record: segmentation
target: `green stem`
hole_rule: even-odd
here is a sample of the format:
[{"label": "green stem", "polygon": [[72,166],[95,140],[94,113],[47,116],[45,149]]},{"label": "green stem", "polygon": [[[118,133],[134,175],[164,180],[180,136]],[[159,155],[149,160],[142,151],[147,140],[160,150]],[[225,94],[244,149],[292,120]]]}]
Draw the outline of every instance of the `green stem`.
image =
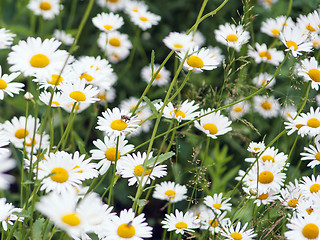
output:
[{"label": "green stem", "polygon": [[72,0],[72,3],[70,12],[68,20],[66,29],[68,30],[69,29],[73,26],[72,25],[74,18],[77,6],[77,2],[79,1],[75,0]]},{"label": "green stem", "polygon": [[119,140],[119,135],[117,138],[116,147],[115,162],[114,166],[114,170],[112,176],[110,185],[112,185],[112,186],[109,191],[108,201],[108,205],[112,204],[111,203],[111,199],[113,191],[114,178],[116,173],[117,162],[118,158]]}]

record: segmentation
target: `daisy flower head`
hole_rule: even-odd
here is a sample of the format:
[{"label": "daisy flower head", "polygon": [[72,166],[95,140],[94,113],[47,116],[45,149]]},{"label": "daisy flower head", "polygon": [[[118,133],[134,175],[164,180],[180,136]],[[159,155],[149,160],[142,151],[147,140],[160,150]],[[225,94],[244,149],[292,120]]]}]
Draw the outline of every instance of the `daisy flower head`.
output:
[{"label": "daisy flower head", "polygon": [[41,134],[36,133],[36,134],[26,137],[24,143],[24,147],[28,153],[36,153],[40,148],[41,146],[41,149],[45,149],[49,147],[50,143],[49,139],[49,135],[45,134],[45,133],[41,135]]},{"label": "daisy flower head", "polygon": [[[99,171],[101,175],[105,174],[109,168],[111,164],[114,164],[116,160],[118,163],[123,160],[123,158],[126,154],[127,153],[133,150],[134,146],[134,145],[130,144],[126,144],[128,143],[124,136],[119,136],[119,140],[115,137],[110,136],[112,137],[105,136],[103,142],[99,139],[95,141],[93,141],[93,144],[99,149],[96,149],[90,150],[93,159],[99,160],[98,164],[97,165],[97,169],[101,169]],[[118,149],[116,148],[117,144],[117,140],[118,142]]]},{"label": "daisy flower head", "polygon": [[294,182],[290,182],[281,189],[280,192],[281,197],[280,200],[282,204],[283,205],[287,208],[292,209],[296,209],[298,205],[303,198],[302,195],[302,191],[299,183],[297,179],[296,178]]},{"label": "daisy flower head", "polygon": [[273,96],[267,97],[269,96],[255,96],[254,99],[254,107],[255,111],[259,113],[262,117],[267,118],[277,117],[280,111],[280,105],[278,101]]},{"label": "daisy flower head", "polygon": [[[159,87],[167,85],[171,79],[170,77],[171,77],[170,71],[168,71],[164,66],[156,76],[152,84],[153,85],[159,86]],[[152,71],[152,67],[151,64],[148,66],[146,66],[142,68],[141,72],[141,76],[144,81],[148,83],[149,83],[158,70],[160,66],[159,64],[154,64],[154,68]]]},{"label": "daisy flower head", "polygon": [[320,216],[320,207],[318,203],[320,196],[319,194],[316,194],[311,197],[306,199],[306,198],[299,201],[299,204],[297,204],[296,208],[298,215],[304,216],[309,215],[316,215]]},{"label": "daisy flower head", "polygon": [[301,13],[297,19],[297,25],[300,29],[304,31],[305,34],[309,34],[319,32],[320,28],[319,29],[320,23],[320,19],[319,14],[315,9],[315,11],[306,15],[301,15]]},{"label": "daisy flower head", "polygon": [[172,32],[170,32],[168,36],[167,36],[163,39],[163,43],[170,49],[178,52],[183,51],[187,51],[194,46],[194,43],[191,35],[188,35],[184,33]]},{"label": "daisy flower head", "polygon": [[11,225],[15,224],[14,223],[13,221],[19,220],[18,221],[22,222],[24,221],[24,217],[19,217],[14,213],[19,213],[23,209],[19,208],[15,208],[15,206],[11,203],[6,203],[6,198],[0,198],[0,208],[1,210],[0,215],[0,219],[2,226],[3,230],[6,231],[8,230],[8,224]]},{"label": "daisy flower head", "polygon": [[183,65],[186,70],[189,71],[197,72],[201,72],[204,70],[211,70],[216,69],[219,63],[216,58],[212,57],[213,55],[210,51],[209,49],[204,48],[200,48],[200,50],[197,46],[195,47],[190,49],[186,51],[181,51],[177,53],[178,56],[181,62],[185,57],[187,53],[188,55]]},{"label": "daisy flower head", "polygon": [[225,218],[227,212],[223,212],[222,214],[218,215],[217,215],[209,209],[206,211],[202,211],[199,216],[200,222],[200,228],[203,229],[209,229],[209,230],[212,234],[219,233],[221,232],[223,228],[227,225],[230,220],[229,218]]},{"label": "daisy flower head", "polygon": [[148,10],[148,5],[144,4],[146,3],[142,1],[131,0],[127,0],[125,7],[125,12],[128,14],[142,12],[144,12]]},{"label": "daisy flower head", "polygon": [[308,39],[308,35],[304,34],[303,33],[302,31],[296,28],[285,27],[283,31],[283,32],[280,33],[280,39],[282,42],[287,48],[285,51],[291,51],[293,57],[296,57],[303,54],[300,52],[311,52],[313,43]]},{"label": "daisy flower head", "polygon": [[317,135],[320,134],[320,110],[319,106],[315,111],[312,106],[310,109],[310,112],[306,113],[301,113],[297,119],[295,120],[299,121],[299,126],[297,126],[298,130],[298,134],[302,136],[307,135],[311,136],[312,137]]},{"label": "daisy flower head", "polygon": [[92,179],[98,177],[97,164],[90,161],[93,159],[91,158],[84,159],[86,158],[86,155],[85,154],[79,155],[81,154],[77,151],[73,154],[72,158],[75,165],[74,169],[76,169],[80,176],[78,177],[82,180]]},{"label": "daisy flower head", "polygon": [[222,236],[226,237],[226,239],[234,240],[236,239],[251,240],[258,235],[253,231],[255,230],[251,229],[246,230],[248,223],[244,224],[241,228],[241,222],[238,222],[236,226],[234,228],[230,221],[230,226],[226,226],[222,232],[221,233]]},{"label": "daisy flower head", "polygon": [[125,239],[138,240],[142,240],[145,238],[152,238],[152,227],[148,226],[148,225],[145,221],[145,217],[143,213],[137,216],[136,217],[133,209],[125,209],[120,212],[119,218],[118,216],[113,216],[108,224],[108,228],[104,228],[104,232],[101,234],[99,234],[99,238],[106,240],[121,240]]},{"label": "daisy flower head", "polygon": [[319,49],[320,47],[320,36],[317,34],[312,34],[311,39],[310,39],[313,45],[314,50],[315,49]]},{"label": "daisy flower head", "polygon": [[161,19],[161,17],[148,11],[141,11],[135,12],[131,11],[129,15],[131,20],[133,23],[144,31],[151,28],[154,25],[158,25],[158,24]]},{"label": "daisy flower head", "polygon": [[15,178],[11,175],[10,175],[5,172],[12,170],[16,165],[16,160],[15,160],[11,158],[10,157],[11,154],[10,151],[2,151],[0,154],[0,188],[1,190],[8,189],[9,189],[10,185],[11,184],[13,183]]},{"label": "daisy flower head", "polygon": [[[275,191],[271,190],[265,193],[259,193],[259,191],[254,193],[253,195],[250,191],[251,189],[244,187],[244,191],[248,194],[247,198],[250,198],[254,200],[254,205],[255,203],[258,207],[262,205],[267,205],[276,201],[280,199],[279,192],[280,191]],[[254,189],[255,191],[257,190],[255,189]]]},{"label": "daisy flower head", "polygon": [[271,8],[273,4],[277,2],[279,0],[258,0],[258,3],[264,7],[264,8],[269,9]]},{"label": "daisy flower head", "polygon": [[26,41],[20,40],[18,44],[12,47],[12,51],[8,55],[7,62],[12,65],[9,70],[13,72],[21,71],[25,76],[30,76],[48,74],[55,71],[61,71],[64,64],[68,57],[68,53],[63,50],[57,50],[62,43],[54,39],[45,39],[43,42],[40,37],[36,38],[28,37]]},{"label": "daisy flower head", "polygon": [[306,160],[310,161],[307,166],[313,168],[318,165],[320,164],[320,144],[319,140],[320,136],[319,134],[314,140],[315,146],[311,145],[308,146],[310,147],[304,147],[304,151],[307,151],[302,153],[301,154],[302,157],[301,160]]},{"label": "daisy flower head", "polygon": [[174,182],[166,182],[167,181],[155,185],[155,189],[153,193],[153,198],[162,200],[166,200],[174,203],[177,202],[187,199],[187,190],[186,186],[178,184],[177,184]]},{"label": "daisy flower head", "polygon": [[[189,102],[190,101],[186,100],[184,102],[174,107],[172,103],[170,102],[164,107],[163,112],[164,117],[170,119],[176,119],[179,123],[183,120],[191,120],[195,118],[200,114],[196,111],[199,107],[200,106],[193,101]],[[155,104],[155,106],[158,111],[163,107],[163,103],[162,102],[158,104]]]},{"label": "daisy flower head", "polygon": [[250,142],[249,147],[248,145],[247,151],[251,152],[252,153],[256,153],[254,154],[262,152],[265,149],[265,145],[263,141],[261,142]]},{"label": "daisy flower head", "polygon": [[193,41],[195,46],[199,46],[200,47],[204,46],[206,40],[203,34],[198,30],[197,29],[193,37]]},{"label": "daisy flower head", "polygon": [[291,221],[285,226],[287,226],[289,230],[288,231],[284,233],[286,239],[291,240],[297,240],[295,239],[304,240],[311,240],[309,239],[319,240],[320,238],[319,234],[320,230],[319,215],[315,215],[311,214],[313,215],[302,216],[298,215],[289,220]]},{"label": "daisy flower head", "polygon": [[176,234],[182,234],[182,236],[185,232],[194,232],[194,230],[192,230],[200,227],[200,220],[190,212],[186,212],[185,214],[176,209],[174,215],[173,213],[165,215],[165,219],[160,223],[163,224],[163,228],[167,229],[167,231],[175,231]]},{"label": "daisy flower head", "polygon": [[112,110],[108,108],[105,112],[102,113],[102,118],[100,115],[98,118],[98,123],[97,121],[98,126],[96,128],[101,131],[106,132],[104,133],[108,136],[116,136],[125,135],[134,131],[138,126],[139,119],[138,121],[135,116],[130,116],[129,111],[125,111],[121,110],[118,108],[113,108]]},{"label": "daisy flower head", "polygon": [[221,64],[223,61],[225,57],[222,53],[222,50],[218,47],[207,46],[209,47],[207,48],[211,51],[209,52],[213,55],[211,57],[216,59],[217,62],[218,60],[218,65],[222,65]]},{"label": "daisy flower head", "polygon": [[4,28],[0,28],[0,49],[5,49],[10,47],[13,41],[13,38],[17,35],[10,32],[10,31]]},{"label": "daisy flower head", "polygon": [[61,6],[59,0],[30,0],[29,4],[26,6],[36,15],[40,15],[45,19],[47,20],[54,19],[56,15],[59,15],[60,10],[63,8],[62,4]]},{"label": "daisy flower head", "polygon": [[124,23],[124,22],[123,18],[119,15],[112,12],[108,13],[101,13],[92,19],[93,24],[100,30],[108,33],[108,32],[116,30],[120,28]]},{"label": "daisy flower head", "polygon": [[266,44],[259,45],[261,44],[257,43],[255,45],[256,50],[253,47],[249,46],[248,55],[253,58],[254,58],[255,62],[258,63],[264,62],[272,64],[276,66],[277,66],[283,61],[284,57],[284,55],[282,51],[278,51],[274,48],[268,48]]},{"label": "daisy flower head", "polygon": [[98,100],[99,98],[99,103],[104,106],[106,101],[109,103],[114,102],[114,101],[116,97],[116,92],[115,88],[111,87],[110,89],[106,90],[100,90],[97,96]]},{"label": "daisy flower head", "polygon": [[301,61],[300,68],[298,68],[298,75],[303,77],[305,81],[311,81],[311,88],[317,90],[319,89],[320,81],[320,68],[317,61],[314,57],[309,58],[311,59],[305,59]]},{"label": "daisy flower head", "polygon": [[220,194],[215,194],[212,196],[206,196],[204,199],[204,204],[213,210],[216,214],[220,215],[222,212],[223,211],[231,211],[231,207],[232,205],[231,203],[227,203],[229,202],[231,198],[226,198],[228,199],[223,198],[222,193],[218,193]]},{"label": "daisy flower head", "polygon": [[19,94],[19,91],[23,91],[24,84],[23,83],[19,83],[13,82],[12,81],[17,78],[20,74],[19,72],[13,73],[9,75],[7,74],[3,74],[2,76],[2,69],[0,65],[0,100],[2,100],[4,99],[4,95],[5,93],[12,97],[15,95],[13,94]]},{"label": "daisy flower head", "polygon": [[51,97],[52,95],[51,107],[53,108],[60,107],[65,104],[67,99],[66,99],[64,95],[63,95],[59,92],[53,92],[53,97],[52,94],[52,93],[47,91],[43,91],[39,96],[39,100],[43,102],[45,105],[49,105]]},{"label": "daisy flower head", "polygon": [[68,46],[73,44],[74,40],[73,36],[70,34],[69,34],[62,30],[55,29],[53,33],[53,37],[62,42],[63,44],[68,45]]},{"label": "daisy flower head", "polygon": [[[231,128],[230,126],[232,122],[226,117],[220,114],[220,111],[215,112],[211,112],[214,110],[209,108],[209,109],[205,110],[201,109],[200,114],[201,117],[199,121],[195,121],[194,126],[198,129],[204,132],[207,136],[212,138],[216,140],[217,136],[222,135],[232,130],[232,126]],[[202,115],[208,114],[205,116]]]},{"label": "daisy flower head", "polygon": [[278,16],[277,18],[273,19],[274,18],[269,18],[262,22],[261,28],[261,32],[265,33],[270,36],[273,37],[280,37],[280,34],[284,28],[288,27],[292,27],[292,29],[295,25],[291,17],[287,18],[286,16]]},{"label": "daisy flower head", "polygon": [[219,26],[219,30],[214,30],[215,36],[217,41],[229,47],[235,48],[234,49],[238,52],[239,52],[242,46],[248,42],[250,38],[249,32],[244,30],[243,26],[241,25],[236,26],[236,25],[228,23],[224,24],[226,25],[221,25]]},{"label": "daisy flower head", "polygon": [[230,117],[233,121],[237,119],[242,118],[250,109],[250,105],[247,101],[243,101],[241,102],[236,104],[228,108]]},{"label": "daisy flower head", "polygon": [[287,105],[281,109],[281,115],[285,120],[289,121],[289,120],[294,118],[297,114],[297,108],[292,105]]},{"label": "daisy flower head", "polygon": [[320,176],[319,174],[316,178],[314,175],[311,175],[311,178],[307,176],[303,176],[301,182],[300,187],[302,191],[302,193],[309,197],[315,194],[319,194],[320,186]]},{"label": "daisy flower head", "polygon": [[124,10],[127,0],[97,0],[97,4],[102,8],[106,8],[110,10],[112,12]]},{"label": "daisy flower head", "polygon": [[[120,161],[117,165],[119,174],[124,178],[128,178],[129,183],[127,184],[130,186],[134,185],[135,183],[144,185],[148,184],[156,178],[160,178],[167,175],[167,170],[166,172],[167,166],[165,165],[159,165],[157,162],[152,169],[153,164],[144,163],[152,158],[152,151],[149,155],[147,160],[147,152],[142,153],[138,152],[136,153],[129,154],[124,157],[123,161]],[[141,178],[144,174],[143,179]]]},{"label": "daisy flower head", "polygon": [[93,103],[99,100],[96,96],[98,94],[99,90],[91,85],[86,85],[86,84],[84,80],[78,80],[74,82],[70,82],[62,83],[61,86],[62,95],[64,95],[70,103]]}]

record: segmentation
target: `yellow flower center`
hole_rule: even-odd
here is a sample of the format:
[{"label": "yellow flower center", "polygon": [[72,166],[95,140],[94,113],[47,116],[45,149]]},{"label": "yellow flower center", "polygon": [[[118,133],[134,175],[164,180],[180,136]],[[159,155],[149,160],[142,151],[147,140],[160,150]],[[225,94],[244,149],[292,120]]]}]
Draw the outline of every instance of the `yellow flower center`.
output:
[{"label": "yellow flower center", "polygon": [[293,208],[297,208],[296,207],[298,203],[298,200],[294,198],[292,200],[291,198],[288,202],[288,205]]},{"label": "yellow flower center", "polygon": [[218,129],[215,124],[211,123],[206,123],[203,127],[204,129],[209,131],[209,133],[213,135],[217,133],[218,131]]},{"label": "yellow flower center", "polygon": [[69,177],[68,171],[63,168],[59,167],[55,168],[51,171],[51,174],[53,174],[51,177],[52,180],[59,183],[62,183],[67,181]]},{"label": "yellow flower center", "polygon": [[113,27],[112,25],[104,25],[104,27],[106,30],[110,30],[114,28]]},{"label": "yellow flower center", "polygon": [[241,234],[237,232],[234,232],[230,234],[230,238],[231,237],[235,240],[241,240],[243,238]]},{"label": "yellow flower center", "polygon": [[75,91],[71,92],[69,96],[73,99],[78,102],[85,101],[86,99],[86,97],[84,93],[80,91]]},{"label": "yellow flower center", "polygon": [[174,226],[179,229],[184,229],[188,227],[188,225],[184,222],[179,222]]},{"label": "yellow flower center", "polygon": [[220,209],[221,208],[221,204],[217,203],[214,203],[212,206],[216,209]]},{"label": "yellow flower center", "polygon": [[183,118],[185,118],[185,113],[183,111],[179,110],[172,110],[170,113],[171,116],[173,116],[173,112],[177,118],[178,116],[179,118],[179,116]]},{"label": "yellow flower center", "polygon": [[97,98],[99,98],[101,100],[106,100],[106,97],[105,93],[98,93]]},{"label": "yellow flower center", "polygon": [[219,226],[219,222],[216,218],[216,220],[210,220],[210,225],[213,227],[218,227]]},{"label": "yellow flower center", "polygon": [[148,18],[142,16],[138,18],[140,19],[140,20],[145,22],[148,21]]},{"label": "yellow flower center", "polygon": [[187,64],[192,67],[197,68],[202,68],[204,66],[204,62],[203,61],[200,57],[196,56],[190,56],[187,60]]},{"label": "yellow flower center", "polygon": [[236,42],[238,39],[238,37],[234,34],[229,34],[226,39],[228,40],[226,41],[232,42]]},{"label": "yellow flower center", "polygon": [[298,124],[296,125],[297,129],[299,129],[304,126],[306,126],[302,124]]},{"label": "yellow flower center", "polygon": [[52,101],[52,105],[59,106],[60,106],[60,103],[56,101]]},{"label": "yellow flower center", "polygon": [[261,104],[261,107],[266,110],[271,110],[272,106],[270,102],[267,100]]},{"label": "yellow flower center", "polygon": [[115,3],[119,1],[120,0],[107,0],[107,2]]},{"label": "yellow flower center", "polygon": [[238,106],[234,108],[234,112],[237,112],[238,113],[243,111],[243,108],[240,106]]},{"label": "yellow flower center", "polygon": [[84,73],[80,76],[80,79],[85,79],[86,81],[90,82],[94,79],[93,78],[91,75]]},{"label": "yellow flower center", "polygon": [[298,48],[298,45],[294,42],[290,40],[291,41],[287,41],[286,44],[288,49],[289,48],[294,47],[295,52]]},{"label": "yellow flower center", "polygon": [[255,150],[253,151],[256,151],[261,150],[259,149],[261,148],[257,147],[253,149]]},{"label": "yellow flower center", "polygon": [[[105,151],[105,156],[108,160],[113,162],[114,161],[117,159],[117,160],[120,158],[120,152],[115,149],[117,148],[110,148]],[[116,152],[117,154],[117,158],[116,157]]]},{"label": "yellow flower center", "polygon": [[135,234],[135,230],[134,226],[133,226],[130,224],[123,223],[125,224],[122,224],[118,227],[117,232],[118,236],[124,238],[132,238]]},{"label": "yellow flower center", "polygon": [[[134,168],[134,172],[137,176],[141,177],[143,172],[143,168],[144,169],[142,165],[138,165]],[[151,169],[146,169],[145,172],[144,176],[145,174],[145,176],[150,174],[151,173]]]},{"label": "yellow flower center", "polygon": [[81,221],[80,222],[80,218],[79,218],[76,213],[70,213],[72,214],[67,214],[62,217],[61,219],[62,221],[70,226],[75,226],[79,225]]},{"label": "yellow flower center", "polygon": [[77,165],[71,169],[74,169],[72,170],[76,169],[80,169],[80,170],[76,172],[80,173],[84,173],[83,172],[80,168],[81,167]]},{"label": "yellow flower center", "polygon": [[312,128],[318,128],[320,125],[320,121],[316,118],[310,118],[307,122],[307,126],[311,127]]},{"label": "yellow flower center", "polygon": [[320,152],[318,152],[315,156],[316,160],[320,161]]},{"label": "yellow flower center", "polygon": [[26,135],[27,137],[29,133],[28,130],[27,130],[20,128],[22,129],[18,129],[15,133],[15,137],[19,139],[23,139]]},{"label": "yellow flower center", "polygon": [[317,41],[313,41],[313,47],[319,47],[319,42]]},{"label": "yellow flower center", "polygon": [[[160,79],[161,77],[160,73],[158,73],[155,77],[155,79]],[[156,73],[153,73],[153,77],[155,74]]]},{"label": "yellow flower center", "polygon": [[258,199],[261,200],[264,200],[268,198],[269,197],[268,193],[264,193],[260,195],[256,198]]},{"label": "yellow flower center", "polygon": [[317,225],[312,223],[309,223],[307,224],[303,227],[302,232],[303,236],[309,239],[314,239],[318,237],[319,235],[319,229]]},{"label": "yellow flower center", "polygon": [[50,10],[51,8],[51,4],[49,2],[43,1],[42,3],[41,1],[40,8],[41,10],[46,11]]},{"label": "yellow flower center", "polygon": [[275,162],[273,157],[269,155],[265,155],[261,157],[263,161],[263,162],[270,161]]},{"label": "yellow flower center", "polygon": [[121,43],[119,39],[117,38],[112,38],[109,40],[109,44],[112,46],[116,47],[120,47],[121,45]]},{"label": "yellow flower center", "polygon": [[127,123],[125,121],[121,120],[115,120],[111,123],[110,127],[114,130],[122,131],[122,130],[126,129],[127,125]]},{"label": "yellow flower center", "polygon": [[279,36],[280,35],[280,31],[278,29],[275,29],[271,30],[272,34],[276,36]]},{"label": "yellow flower center", "polygon": [[178,49],[182,49],[183,47],[183,45],[179,44],[174,44],[174,48]]},{"label": "yellow flower center", "polygon": [[312,211],[313,212],[315,211],[311,208],[306,208],[308,209],[305,209],[309,216],[310,214],[311,216]]},{"label": "yellow flower center", "polygon": [[320,82],[320,71],[317,69],[312,69],[308,71],[308,74],[311,79],[316,82]]},{"label": "yellow flower center", "polygon": [[34,55],[30,60],[30,63],[32,67],[39,68],[43,68],[47,66],[50,62],[49,58],[46,55],[42,54],[38,54]]},{"label": "yellow flower center", "polygon": [[315,32],[316,31],[315,28],[313,28],[309,23],[306,27],[307,30],[311,32]]},{"label": "yellow flower center", "polygon": [[63,81],[64,80],[60,75],[56,74],[52,74],[51,78],[53,79],[51,80],[47,80],[48,83],[54,85],[60,85]]},{"label": "yellow flower center", "polygon": [[313,193],[317,193],[320,189],[320,184],[313,184],[310,188],[310,192]]},{"label": "yellow flower center", "polygon": [[36,144],[36,140],[32,138],[30,138],[28,139],[30,140],[25,142],[25,146],[31,147],[31,146]]},{"label": "yellow flower center", "polygon": [[7,84],[6,81],[0,78],[0,89],[6,89],[7,88]]},{"label": "yellow flower center", "polygon": [[259,53],[259,55],[262,59],[262,57],[266,57],[268,59],[266,60],[271,60],[271,54],[267,51],[263,51]]},{"label": "yellow flower center", "polygon": [[165,192],[165,196],[166,195],[171,199],[175,198],[175,196],[176,192],[173,190],[168,190]]},{"label": "yellow flower center", "polygon": [[260,173],[258,179],[259,182],[263,184],[268,184],[272,182],[274,178],[274,176],[272,172],[268,171],[264,171]]}]

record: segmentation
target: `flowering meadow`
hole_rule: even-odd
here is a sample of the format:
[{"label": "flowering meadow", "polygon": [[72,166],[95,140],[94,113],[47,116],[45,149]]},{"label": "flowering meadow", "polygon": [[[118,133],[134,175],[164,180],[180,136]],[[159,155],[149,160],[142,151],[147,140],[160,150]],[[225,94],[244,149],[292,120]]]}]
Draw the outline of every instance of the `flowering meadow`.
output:
[{"label": "flowering meadow", "polygon": [[163,0],[159,1],[127,0],[0,0],[0,215],[1,239],[34,240],[68,239],[83,240],[180,240],[184,239],[213,240],[223,239],[240,240],[261,239],[320,240],[320,93],[320,0]]}]

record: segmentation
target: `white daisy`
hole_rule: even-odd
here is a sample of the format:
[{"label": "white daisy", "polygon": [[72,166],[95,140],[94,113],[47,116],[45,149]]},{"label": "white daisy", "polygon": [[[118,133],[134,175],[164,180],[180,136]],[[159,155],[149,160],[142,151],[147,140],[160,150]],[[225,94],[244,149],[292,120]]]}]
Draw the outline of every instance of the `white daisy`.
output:
[{"label": "white daisy", "polygon": [[112,12],[123,10],[125,8],[127,1],[125,0],[97,0],[97,3],[100,7],[109,9]]},{"label": "white daisy", "polygon": [[4,94],[6,93],[11,97],[15,96],[12,94],[19,94],[19,91],[23,91],[24,84],[23,83],[19,83],[13,82],[11,82],[21,74],[19,72],[10,74],[11,75],[5,74],[2,75],[2,69],[0,65],[0,100],[3,100],[4,98]]},{"label": "white daisy", "polygon": [[319,174],[316,178],[314,175],[311,175],[311,178],[306,176],[303,176],[301,182],[300,187],[302,191],[305,195],[310,196],[314,194],[318,194],[318,193],[320,189],[320,176]]},{"label": "white daisy", "polygon": [[268,48],[266,44],[263,44],[261,45],[257,43],[255,45],[256,50],[253,47],[249,46],[248,55],[253,58],[254,58],[255,62],[258,63],[264,62],[272,64],[276,66],[277,66],[283,61],[284,57],[284,55],[282,51],[277,51],[277,49],[273,48]]},{"label": "white daisy", "polygon": [[95,26],[99,29],[105,32],[108,32],[116,30],[120,28],[124,23],[123,18],[119,15],[112,12],[108,13],[101,13],[96,16],[97,17],[92,18],[92,21]]},{"label": "white daisy", "polygon": [[185,33],[171,32],[170,32],[168,36],[163,39],[163,43],[170,49],[178,52],[183,50],[186,51],[193,47],[194,45],[194,43],[191,35],[186,35]]},{"label": "white daisy", "polygon": [[320,81],[320,68],[317,61],[314,57],[309,58],[311,59],[305,59],[301,61],[301,65],[299,69],[298,70],[298,75],[303,77],[305,81],[311,81],[311,88],[317,90],[319,89]]},{"label": "white daisy", "polygon": [[261,32],[265,33],[270,36],[273,37],[279,37],[281,32],[282,32],[283,28],[288,27],[294,27],[295,25],[291,17],[287,18],[286,16],[278,16],[277,18],[273,19],[274,18],[269,18],[262,22],[261,28]]},{"label": "white daisy", "polygon": [[280,105],[276,99],[275,100],[274,96],[266,97],[268,96],[255,96],[253,102],[254,100],[254,107],[255,111],[256,111],[265,118],[270,118],[278,116],[280,109]]},{"label": "white daisy", "polygon": [[0,28],[0,49],[4,49],[9,48],[13,41],[13,38],[17,35],[10,32],[10,31],[4,28]]},{"label": "white daisy", "polygon": [[[160,71],[155,77],[155,79],[152,84],[152,85],[156,85],[160,87],[163,86],[167,85],[171,79],[170,76],[170,71],[168,71],[164,66]],[[152,78],[155,74],[159,68],[161,66],[158,64],[154,64],[154,68],[152,72],[151,64],[148,66],[146,66],[142,68],[141,72],[141,76],[144,81],[148,83],[150,82]]]},{"label": "white daisy", "polygon": [[204,199],[204,204],[213,210],[218,215],[222,213],[222,211],[231,211],[231,207],[232,205],[231,203],[227,203],[229,202],[231,198],[228,198],[226,199],[222,197],[222,193],[218,193],[220,194],[215,194],[212,196],[206,196]]},{"label": "white daisy", "polygon": [[246,230],[248,223],[244,224],[241,229],[241,222],[238,222],[235,229],[231,223],[229,227],[226,226],[221,233],[222,236],[226,237],[226,239],[235,240],[235,239],[250,240],[254,239],[257,235],[254,231],[255,230],[251,229]]},{"label": "white daisy", "polygon": [[3,230],[6,231],[8,230],[8,224],[11,225],[15,224],[14,223],[13,221],[19,220],[18,221],[22,222],[24,221],[24,217],[19,217],[14,213],[20,213],[22,209],[20,208],[15,208],[15,206],[11,203],[6,203],[6,198],[0,198],[0,210],[1,208],[0,215],[0,222],[1,220]]},{"label": "white daisy", "polygon": [[56,15],[58,15],[63,6],[61,5],[59,0],[30,0],[29,4],[26,6],[36,15],[40,15],[44,18],[42,19],[54,19]]},{"label": "white daisy", "polygon": [[227,212],[223,212],[221,215],[217,215],[214,213],[209,209],[205,210],[207,211],[202,211],[199,216],[200,221],[200,228],[204,230],[208,230],[207,229],[212,233],[210,234],[220,233],[228,223],[230,220],[229,218],[225,218]]},{"label": "white daisy", "polygon": [[39,96],[39,100],[43,102],[44,104],[49,105],[51,98],[52,97],[51,105],[52,108],[60,107],[65,104],[66,104],[66,99],[64,95],[63,95],[59,92],[54,92],[53,95],[53,97],[51,92],[43,91]]},{"label": "white daisy", "polygon": [[218,65],[222,65],[221,64],[223,61],[225,57],[222,53],[222,50],[218,47],[207,46],[209,47],[207,48],[211,51],[209,52],[213,55],[211,57],[216,59],[217,62],[218,60]]},{"label": "white daisy", "polygon": [[8,189],[10,185],[11,184],[13,183],[15,178],[11,175],[10,175],[5,172],[12,170],[16,165],[16,160],[10,158],[10,154],[12,154],[8,151],[1,151],[0,156],[0,188],[1,190]]},{"label": "white daisy", "polygon": [[292,209],[296,209],[296,208],[300,201],[303,197],[301,199],[302,194],[302,190],[301,190],[299,182],[295,179],[294,183],[290,182],[286,185],[280,191],[281,196],[280,200],[282,204],[283,205],[287,208]]},{"label": "white daisy", "polygon": [[[247,198],[250,198],[254,200],[253,202],[259,207],[259,206],[263,205],[267,205],[271,203],[275,202],[275,201],[280,199],[279,192],[280,191],[275,191],[271,190],[265,193],[255,192],[255,194],[252,194],[250,191],[251,189],[243,187],[244,191],[248,194]],[[254,190],[256,190],[255,188]]]},{"label": "white daisy", "polygon": [[155,185],[155,189],[152,196],[153,196],[153,198],[162,200],[166,200],[174,203],[177,202],[187,199],[187,190],[186,186],[178,184],[177,183],[168,181],[170,182],[164,182]]},{"label": "white daisy", "polygon": [[250,142],[249,147],[248,145],[247,151],[254,153],[258,153],[262,152],[265,148],[265,146],[264,142]]},{"label": "white daisy", "polygon": [[64,44],[70,46],[68,45],[72,45],[74,41],[74,37],[70,34],[69,34],[62,30],[55,29],[53,33],[53,37],[60,41]]},{"label": "white daisy", "polygon": [[161,17],[148,11],[141,11],[135,12],[131,11],[129,15],[132,22],[144,31],[150,28],[154,25],[158,25],[158,24],[161,19]]},{"label": "white daisy", "polygon": [[140,12],[144,12],[148,10],[148,5],[144,2],[142,1],[130,0],[126,2],[125,8],[125,12],[128,12],[126,13],[131,14],[132,12],[136,13]]},{"label": "white daisy", "polygon": [[311,136],[315,136],[319,134],[320,132],[320,108],[317,108],[315,111],[312,106],[309,113],[304,114],[306,113],[301,113],[299,117],[301,118],[297,118],[296,121],[299,121],[300,126],[299,127],[298,134],[302,136],[307,135]]},{"label": "white daisy", "polygon": [[246,101],[242,101],[242,102],[235,104],[232,106],[228,108],[231,120],[235,120],[239,118],[242,118],[250,109],[250,104]]},{"label": "white daisy", "polygon": [[318,135],[314,140],[315,146],[311,145],[310,144],[308,149],[308,147],[304,147],[304,151],[306,151],[307,152],[301,153],[302,158],[300,159],[302,160],[311,160],[311,162],[309,162],[307,166],[313,168],[318,165],[320,164],[320,144],[319,139],[320,135]]},{"label": "white daisy", "polygon": [[295,106],[289,105],[284,106],[281,110],[281,115],[285,120],[289,121],[289,120],[294,118],[297,114],[297,110]]},{"label": "white daisy", "polygon": [[319,215],[313,215],[303,216],[297,215],[297,216],[290,219],[290,224],[289,222],[286,226],[290,229],[284,233],[286,239],[291,240],[297,240],[295,239],[304,240],[311,240],[309,239],[319,240],[320,238],[319,234],[320,230]]},{"label": "white daisy", "polygon": [[[268,83],[268,88],[272,88],[275,84],[276,80],[271,78],[273,76],[267,73],[261,73],[256,77],[252,79],[254,80],[252,80],[255,85],[260,88],[264,86]],[[272,81],[270,83],[269,81],[272,79]]]},{"label": "white daisy", "polygon": [[298,18],[297,19],[297,27],[298,27],[303,30],[305,34],[307,34],[319,32],[320,28],[319,29],[320,24],[320,20],[319,13],[315,10],[314,12],[310,13],[309,12],[306,16],[300,14]]}]

